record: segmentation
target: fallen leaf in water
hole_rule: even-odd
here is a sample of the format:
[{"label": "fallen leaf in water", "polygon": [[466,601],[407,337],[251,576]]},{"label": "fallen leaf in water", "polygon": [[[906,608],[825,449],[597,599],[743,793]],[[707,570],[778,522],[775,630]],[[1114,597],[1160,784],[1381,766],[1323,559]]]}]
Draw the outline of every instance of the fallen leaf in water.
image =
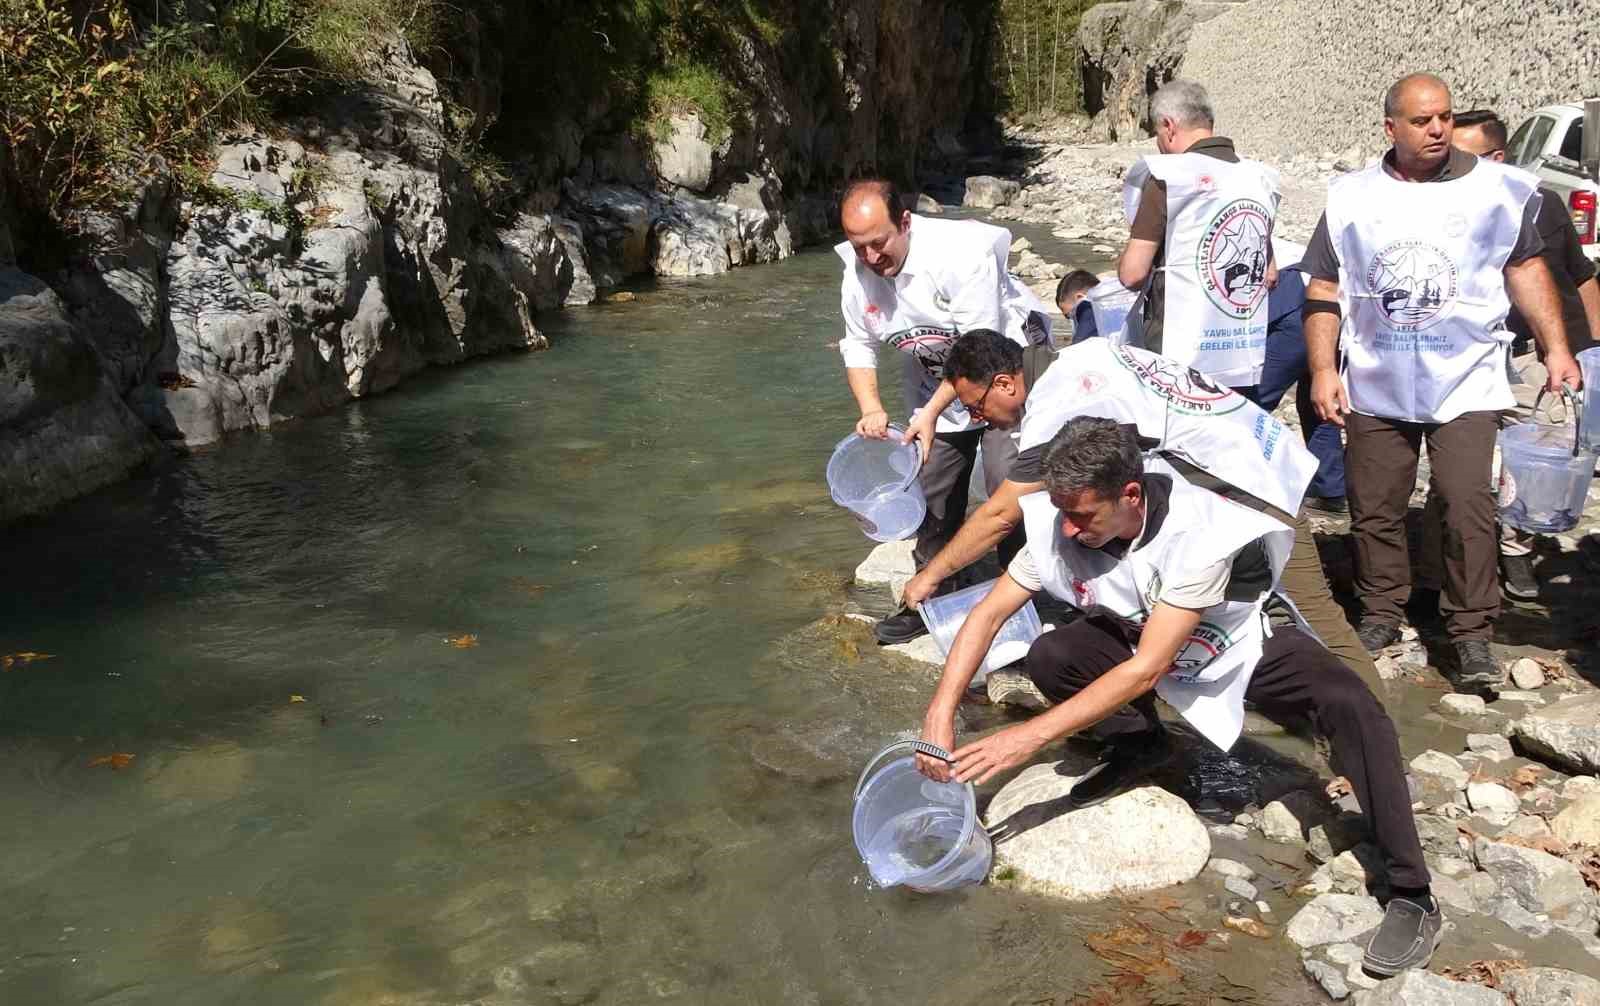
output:
[{"label": "fallen leaf in water", "polygon": [[1506,972],[1525,969],[1528,965],[1524,961],[1513,959],[1496,959],[1492,960],[1477,960],[1459,968],[1444,967],[1439,970],[1442,975],[1453,980],[1481,984],[1493,988],[1498,988],[1502,977]]},{"label": "fallen leaf in water", "polygon": [[121,752],[94,758],[87,763],[87,767],[94,768],[108,766],[115,770],[120,770],[127,767],[136,758],[134,754]]},{"label": "fallen leaf in water", "polygon": [[1513,772],[1510,778],[1510,782],[1513,787],[1520,789],[1526,789],[1531,788],[1539,784],[1539,776],[1543,771],[1543,767],[1538,765],[1526,765]]},{"label": "fallen leaf in water", "polygon": [[1267,927],[1258,921],[1242,917],[1229,916],[1224,919],[1224,924],[1228,927],[1256,938],[1265,939],[1270,938],[1271,932]]},{"label": "fallen leaf in water", "polygon": [[290,703],[303,703],[307,701],[303,695],[295,694],[291,694],[289,698]]},{"label": "fallen leaf in water", "polygon": [[1188,930],[1181,934],[1175,941],[1175,945],[1180,949],[1191,949],[1204,944],[1208,938],[1209,934],[1199,930]]},{"label": "fallen leaf in water", "polygon": [[523,593],[532,598],[538,598],[549,589],[549,585],[537,583],[526,577],[518,576],[510,579],[510,585],[514,590]]},{"label": "fallen leaf in water", "polygon": [[445,641],[454,648],[461,649],[468,649],[478,647],[478,635],[469,633],[451,637],[446,637]]},{"label": "fallen leaf in water", "polygon": [[1148,977],[1175,979],[1181,972],[1166,956],[1155,933],[1144,924],[1129,924],[1099,933],[1092,933],[1085,937],[1085,943],[1091,951],[1118,971],[1135,973]]},{"label": "fallen leaf in water", "polygon": [[12,670],[14,666],[25,665],[37,661],[52,659],[54,654],[27,651],[0,656],[0,669],[7,671]]}]

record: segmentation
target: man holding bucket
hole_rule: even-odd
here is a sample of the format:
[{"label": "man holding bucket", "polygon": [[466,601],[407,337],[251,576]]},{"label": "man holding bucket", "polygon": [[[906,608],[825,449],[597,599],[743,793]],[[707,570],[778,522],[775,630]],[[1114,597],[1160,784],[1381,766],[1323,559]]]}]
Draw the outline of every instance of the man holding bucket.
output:
[{"label": "man holding bucket", "polygon": [[[1311,399],[1320,417],[1346,428],[1346,473],[1358,592],[1365,610],[1357,634],[1372,653],[1396,641],[1412,578],[1404,524],[1423,439],[1427,441],[1433,482],[1443,509],[1444,592],[1440,605],[1457,655],[1457,685],[1472,690],[1500,683],[1501,670],[1488,647],[1500,603],[1494,502],[1489,491],[1499,411],[1515,406],[1506,374],[1506,351],[1511,335],[1502,326],[1511,302],[1517,304],[1544,352],[1551,390],[1581,385],[1580,370],[1567,348],[1559,305],[1536,228],[1537,178],[1452,147],[1453,118],[1449,90],[1433,75],[1414,74],[1392,85],[1384,100],[1385,130],[1394,146],[1379,164],[1335,179],[1303,264],[1310,277],[1304,325],[1313,379]],[[1352,314],[1342,369],[1339,354],[1341,283]]]},{"label": "man holding bucket", "polygon": [[[875,363],[880,342],[904,352],[904,386],[908,406],[915,412],[937,413],[918,428],[925,459],[919,477],[928,508],[913,555],[919,569],[950,539],[965,517],[968,485],[981,443],[987,486],[997,488],[1016,452],[1008,434],[985,426],[947,396],[930,408],[929,401],[941,384],[944,358],[960,333],[977,329],[997,330],[1020,346],[1049,346],[1051,337],[1047,308],[1032,291],[1007,273],[1010,232],[978,221],[949,221],[919,216],[905,209],[892,182],[863,178],[848,185],[841,204],[841,222],[847,240],[834,248],[844,264],[841,303],[846,334],[839,344],[850,388],[861,412],[855,431],[863,437],[887,438],[889,418],[879,395]],[[874,632],[881,643],[903,643],[926,632],[920,616],[909,607],[879,623]],[[1005,560],[1020,546],[1020,538],[1001,549]]]},{"label": "man holding bucket", "polygon": [[[1173,757],[1173,744],[1157,716],[1153,698],[1158,694],[1213,744],[1227,752],[1241,733],[1246,699],[1267,714],[1313,714],[1368,818],[1394,893],[1362,963],[1369,972],[1385,976],[1426,964],[1439,939],[1443,916],[1429,891],[1430,878],[1417,834],[1395,726],[1369,688],[1316,640],[1276,588],[1295,534],[1290,524],[1188,482],[1176,469],[1156,458],[1144,459],[1135,430],[1112,419],[1081,416],[1068,420],[1051,440],[1042,464],[1046,491],[1023,497],[1027,545],[968,617],[956,638],[923,724],[922,740],[954,753],[949,763],[919,754],[918,767],[932,779],[980,783],[1027,762],[1044,747],[1069,735],[1088,731],[1110,744],[1098,770],[1078,780],[1066,798],[1070,810],[1091,806],[1122,792]],[[1056,706],[1032,718],[955,749],[955,715],[962,696],[1002,623],[1041,589],[1083,611],[1085,617],[1037,638],[1026,659],[1027,674]]]}]

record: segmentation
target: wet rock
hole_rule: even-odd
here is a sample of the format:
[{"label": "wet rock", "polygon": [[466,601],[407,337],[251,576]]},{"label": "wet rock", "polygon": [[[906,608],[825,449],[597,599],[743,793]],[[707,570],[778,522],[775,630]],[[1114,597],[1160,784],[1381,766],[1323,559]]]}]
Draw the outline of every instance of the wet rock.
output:
[{"label": "wet rock", "polygon": [[1208,833],[1215,838],[1219,838],[1239,842],[1243,842],[1249,839],[1249,832],[1246,827],[1236,824],[1228,824],[1224,825],[1211,825],[1207,827]]},{"label": "wet rock", "polygon": [[963,206],[978,208],[993,208],[1008,205],[1021,191],[1020,184],[1012,180],[983,175],[967,177]]},{"label": "wet rock", "polygon": [[541,948],[516,964],[497,969],[492,976],[495,989],[502,994],[519,997],[538,997],[537,1001],[550,1002],[566,1006],[577,1006],[594,1000],[604,988],[602,957],[592,946],[575,942],[559,942]]},{"label": "wet rock", "polygon": [[901,590],[906,582],[915,574],[915,565],[912,554],[916,542],[908,540],[878,544],[856,568],[855,579],[858,584],[867,586],[888,585],[898,603]]},{"label": "wet rock", "polygon": [[1031,766],[998,791],[987,811],[987,827],[1010,837],[995,844],[995,868],[1012,868],[1018,889],[1079,901],[1156,889],[1190,880],[1200,873],[1210,856],[1210,839],[1203,824],[1184,800],[1156,787],[1141,787],[1085,810],[1065,813],[1062,799],[1081,776],[1067,775],[1056,763]]},{"label": "wet rock", "polygon": [[1308,975],[1320,985],[1330,998],[1336,1001],[1342,1000],[1349,996],[1350,989],[1344,978],[1344,969],[1323,961],[1308,957],[1303,960],[1303,965]]},{"label": "wet rock", "polygon": [[1246,865],[1233,860],[1217,857],[1211,859],[1206,866],[1206,870],[1228,878],[1237,878],[1245,880],[1251,880],[1256,876],[1256,872]]},{"label": "wet rock", "polygon": [[1410,763],[1411,773],[1418,786],[1418,798],[1428,805],[1453,801],[1459,791],[1466,787],[1470,773],[1454,758],[1437,750],[1429,750],[1415,757]]},{"label": "wet rock", "polygon": [[1600,846],[1600,793],[1591,793],[1579,797],[1576,801],[1556,815],[1551,824],[1555,836],[1566,843],[1576,845]]},{"label": "wet rock", "polygon": [[1009,249],[1010,253],[1017,254],[1031,250],[1033,246],[1030,240],[1025,237],[1018,237],[1012,243]]},{"label": "wet rock", "polygon": [[1497,734],[1469,734],[1466,741],[1468,750],[1487,760],[1498,763],[1514,756],[1509,740]]},{"label": "wet rock", "polygon": [[1510,669],[1510,679],[1518,690],[1529,691],[1536,691],[1545,685],[1545,675],[1543,669],[1537,661],[1528,657],[1523,657],[1514,662]]},{"label": "wet rock", "polygon": [[1546,700],[1540,693],[1516,690],[1507,690],[1497,693],[1497,701],[1529,704],[1539,706],[1546,704]]},{"label": "wet rock", "polygon": [[1479,782],[1468,784],[1467,789],[1468,806],[1477,814],[1495,825],[1504,826],[1510,823],[1516,816],[1520,807],[1520,801],[1517,796],[1505,787],[1495,783]]},{"label": "wet rock", "polygon": [[1498,880],[1507,895],[1529,912],[1547,914],[1556,925],[1575,931],[1592,933],[1594,928],[1593,898],[1576,866],[1553,855],[1526,847],[1479,838],[1474,847],[1475,857],[1481,869]]},{"label": "wet rock", "polygon": [[1600,979],[1562,969],[1549,967],[1535,967],[1502,973],[1500,986],[1503,991],[1511,995],[1517,1006],[1600,1006]]},{"label": "wet rock", "polygon": [[1051,704],[1027,674],[1017,671],[999,670],[991,673],[984,679],[989,700],[994,703],[1029,710],[1039,711],[1049,708]]},{"label": "wet rock", "polygon": [[1224,888],[1229,892],[1252,903],[1258,896],[1259,892],[1255,885],[1242,878],[1230,876],[1224,878]]},{"label": "wet rock", "polygon": [[1376,928],[1382,920],[1383,912],[1376,899],[1362,895],[1330,893],[1320,895],[1298,911],[1289,922],[1286,933],[1291,942],[1303,949],[1331,943],[1347,942]]},{"label": "wet rock", "polygon": [[1440,698],[1438,705],[1440,710],[1447,714],[1459,716],[1483,716],[1487,711],[1487,706],[1482,696],[1459,694],[1448,694]]},{"label": "wet rock", "polygon": [[1504,994],[1482,985],[1454,981],[1428,971],[1409,970],[1398,976],[1384,981],[1367,991],[1356,995],[1351,1001],[1358,1006],[1510,1006],[1510,1002]]},{"label": "wet rock", "polygon": [[1318,795],[1305,791],[1294,791],[1268,804],[1261,813],[1259,823],[1263,836],[1272,841],[1287,844],[1305,844],[1310,827],[1324,820],[1328,815],[1326,802]]},{"label": "wet rock", "polygon": [[937,643],[930,633],[909,642],[881,647],[882,652],[897,655],[921,663],[942,666],[945,658]]},{"label": "wet rock", "polygon": [[1579,772],[1593,773],[1600,769],[1600,692],[1568,697],[1529,713],[1515,724],[1515,736],[1527,751]]}]

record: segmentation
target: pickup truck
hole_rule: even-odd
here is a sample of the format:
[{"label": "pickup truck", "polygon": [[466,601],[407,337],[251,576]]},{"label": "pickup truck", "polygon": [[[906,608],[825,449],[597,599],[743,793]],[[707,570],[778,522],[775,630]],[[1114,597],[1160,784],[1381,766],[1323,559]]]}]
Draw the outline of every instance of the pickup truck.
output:
[{"label": "pickup truck", "polygon": [[1584,164],[1584,104],[1578,102],[1541,107],[1517,128],[1508,142],[1506,162],[1539,175],[1541,189],[1548,198],[1559,198],[1569,211],[1586,257],[1600,259],[1600,244],[1597,240],[1596,216],[1600,203],[1600,189],[1593,162]]}]

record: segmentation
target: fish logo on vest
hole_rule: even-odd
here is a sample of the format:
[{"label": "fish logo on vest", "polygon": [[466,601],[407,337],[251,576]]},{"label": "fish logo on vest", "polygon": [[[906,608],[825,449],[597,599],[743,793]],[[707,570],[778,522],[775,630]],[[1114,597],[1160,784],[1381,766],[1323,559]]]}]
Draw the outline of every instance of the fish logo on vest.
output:
[{"label": "fish logo on vest", "polygon": [[909,354],[921,364],[935,380],[942,380],[944,363],[955,337],[955,333],[932,326],[917,326],[888,335],[885,340],[893,348]]},{"label": "fish logo on vest", "polygon": [[1386,246],[1375,255],[1366,274],[1366,283],[1383,315],[1397,331],[1416,332],[1427,329],[1447,316],[1458,294],[1456,265],[1442,249],[1423,241],[1408,240],[1394,242]]},{"label": "fish logo on vest", "polygon": [[1119,362],[1133,372],[1144,386],[1168,402],[1175,410],[1195,415],[1224,415],[1241,408],[1247,400],[1227,387],[1217,384],[1199,371],[1158,355],[1151,356],[1148,364],[1136,357],[1125,347],[1118,346],[1115,351]]},{"label": "fish logo on vest", "polygon": [[1198,246],[1196,265],[1203,289],[1218,310],[1235,319],[1248,319],[1254,315],[1266,294],[1266,274],[1269,255],[1270,215],[1263,205],[1251,199],[1238,199],[1221,208],[1206,227]]},{"label": "fish logo on vest", "polygon": [[1209,622],[1201,622],[1192,632],[1176,655],[1168,673],[1178,680],[1185,681],[1193,680],[1208,665],[1234,642],[1221,627]]}]

